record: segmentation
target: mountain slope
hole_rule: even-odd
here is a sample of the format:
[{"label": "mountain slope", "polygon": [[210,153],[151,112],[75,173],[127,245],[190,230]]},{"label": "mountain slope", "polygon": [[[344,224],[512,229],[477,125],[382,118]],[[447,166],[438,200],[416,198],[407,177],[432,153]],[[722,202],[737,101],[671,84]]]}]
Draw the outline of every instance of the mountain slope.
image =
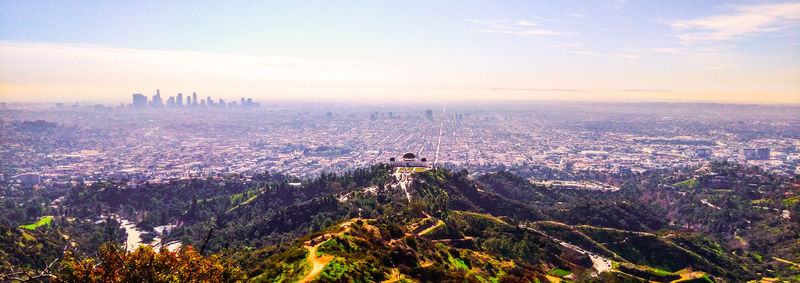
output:
[{"label": "mountain slope", "polygon": [[[772,276],[791,278],[792,247],[754,250],[757,233],[747,227],[733,226],[749,239],[748,246],[738,245],[718,230],[695,230],[683,223],[698,223],[706,209],[716,209],[695,199],[701,195],[729,212],[737,212],[724,203],[725,198],[700,171],[695,176],[675,176],[677,171],[654,172],[626,178],[621,191],[609,192],[555,189],[534,185],[527,180],[506,172],[499,172],[472,179],[466,172],[437,169],[411,174],[398,173],[385,164],[339,174],[326,174],[314,179],[304,180],[273,174],[261,174],[172,181],[158,184],[103,183],[79,188],[69,194],[63,204],[71,215],[88,217],[94,213],[115,213],[134,220],[143,229],[158,225],[176,224],[163,238],[231,259],[253,281],[465,281],[633,281],[713,280],[720,282],[737,282]],[[779,178],[742,176],[743,169],[730,170],[727,179],[745,178],[746,182],[772,182],[778,185],[763,188],[759,205],[775,205],[777,199],[789,196],[780,193],[785,183]],[[794,224],[758,210],[751,222],[760,225],[779,220],[777,243],[785,244],[798,239],[787,232]],[[742,199],[747,193],[734,187],[731,194]],[[61,214],[54,218],[67,227],[72,224]],[[718,216],[713,216],[710,223],[725,224]],[[678,218],[675,211],[690,214]],[[686,177],[699,180],[684,182]],[[743,203],[735,198],[730,203]]]}]

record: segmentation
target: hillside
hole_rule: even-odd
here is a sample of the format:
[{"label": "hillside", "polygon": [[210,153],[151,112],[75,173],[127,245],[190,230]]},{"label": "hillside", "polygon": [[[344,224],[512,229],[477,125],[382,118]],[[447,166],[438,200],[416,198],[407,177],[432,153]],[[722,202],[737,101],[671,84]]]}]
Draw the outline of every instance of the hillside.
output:
[{"label": "hillside", "polygon": [[[412,201],[399,217],[383,217],[376,219],[350,219],[325,231],[308,235],[295,242],[287,249],[268,258],[259,279],[276,278],[300,279],[310,275],[321,281],[334,281],[364,278],[374,281],[389,280],[401,278],[419,281],[442,281],[453,280],[518,282],[523,281],[569,280],[582,281],[632,280],[665,282],[696,278],[712,278],[719,281],[738,281],[757,277],[746,270],[749,263],[735,256],[723,256],[730,252],[716,243],[712,239],[665,230],[656,234],[583,225],[573,226],[558,222],[541,220],[548,217],[539,213],[514,214],[522,208],[535,212],[541,210],[486,190],[483,184],[468,180],[462,173],[439,170],[414,175],[412,199],[420,198],[421,202]],[[313,258],[324,258],[324,266],[312,270]],[[430,215],[426,209],[438,209]],[[309,256],[311,250],[320,255]],[[371,269],[369,274],[357,272]],[[354,259],[371,259],[366,262]]]},{"label": "hillside", "polygon": [[[689,171],[675,170],[625,177],[621,191],[613,192],[555,189],[536,185],[507,171],[469,178],[467,172],[438,169],[410,174],[399,173],[384,164],[340,174],[328,174],[305,180],[270,173],[172,181],[160,183],[97,183],[69,190],[57,209],[47,208],[40,213],[51,213],[53,222],[26,233],[24,228],[8,228],[3,245],[8,247],[31,237],[46,244],[36,245],[47,258],[57,258],[68,241],[67,250],[89,260],[102,242],[113,239],[124,247],[125,233],[113,219],[100,217],[112,213],[136,223],[143,236],[163,238],[162,243],[178,243],[225,261],[216,270],[242,280],[278,282],[309,281],[471,281],[480,282],[561,281],[640,281],[711,280],[719,282],[739,282],[767,277],[796,278],[798,257],[794,243],[798,240],[796,215],[771,217],[768,210],[731,209],[730,213],[754,212],[749,228],[715,215],[701,223],[711,206],[697,199],[699,195],[714,203],[727,198],[744,204],[743,197],[759,197],[749,205],[793,205],[793,181],[761,172],[751,177],[748,169],[722,163]],[[709,178],[726,181],[738,177],[747,188],[760,181],[762,194],[721,194]],[[25,256],[16,249],[3,249],[12,252],[3,264],[24,267]],[[778,235],[769,247],[760,242],[767,239],[754,225],[768,225]],[[725,229],[738,229],[733,239],[747,241],[747,245],[731,240]],[[155,231],[166,225],[172,225],[168,233]],[[726,179],[718,177],[720,170],[729,170]],[[41,263],[26,266],[32,270],[41,270]],[[38,221],[32,221],[9,225],[25,226]],[[222,267],[236,266],[235,273]],[[732,193],[743,190],[733,185]]]}]

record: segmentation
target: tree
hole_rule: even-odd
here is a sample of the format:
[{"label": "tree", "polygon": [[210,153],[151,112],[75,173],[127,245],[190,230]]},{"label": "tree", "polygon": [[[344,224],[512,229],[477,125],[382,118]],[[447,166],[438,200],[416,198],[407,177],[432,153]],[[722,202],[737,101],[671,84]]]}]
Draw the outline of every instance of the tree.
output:
[{"label": "tree", "polygon": [[174,252],[164,248],[157,252],[150,246],[141,246],[129,254],[112,244],[106,244],[99,250],[99,259],[87,259],[79,260],[71,253],[66,254],[61,264],[59,272],[56,276],[55,282],[235,282],[244,280],[243,274],[240,270],[216,255],[205,257],[198,253],[192,247],[187,247],[183,250]]}]

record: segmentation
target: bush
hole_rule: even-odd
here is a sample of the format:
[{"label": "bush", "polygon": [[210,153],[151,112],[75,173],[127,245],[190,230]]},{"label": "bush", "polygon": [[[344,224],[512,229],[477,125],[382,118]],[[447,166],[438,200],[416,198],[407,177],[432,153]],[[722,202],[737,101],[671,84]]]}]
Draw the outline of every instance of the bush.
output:
[{"label": "bush", "polygon": [[157,252],[150,246],[141,246],[132,252],[126,253],[112,244],[104,244],[99,253],[99,259],[89,259],[79,260],[70,253],[66,254],[56,278],[54,282],[232,282],[244,280],[243,275],[239,270],[217,256],[204,257],[189,246],[182,251],[172,252],[167,249],[162,249]]}]

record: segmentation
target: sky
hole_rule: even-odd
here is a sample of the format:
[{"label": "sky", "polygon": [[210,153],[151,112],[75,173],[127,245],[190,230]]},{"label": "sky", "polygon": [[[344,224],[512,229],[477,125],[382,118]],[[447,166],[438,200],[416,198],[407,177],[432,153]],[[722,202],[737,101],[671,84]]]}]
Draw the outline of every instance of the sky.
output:
[{"label": "sky", "polygon": [[64,102],[131,103],[131,93],[153,95],[158,88],[164,98],[180,93],[234,100],[249,96],[260,102],[273,100],[395,102],[423,101],[542,100],[636,102],[651,101],[749,103],[800,103],[800,2],[780,1],[297,1],[0,1],[0,102]]}]

